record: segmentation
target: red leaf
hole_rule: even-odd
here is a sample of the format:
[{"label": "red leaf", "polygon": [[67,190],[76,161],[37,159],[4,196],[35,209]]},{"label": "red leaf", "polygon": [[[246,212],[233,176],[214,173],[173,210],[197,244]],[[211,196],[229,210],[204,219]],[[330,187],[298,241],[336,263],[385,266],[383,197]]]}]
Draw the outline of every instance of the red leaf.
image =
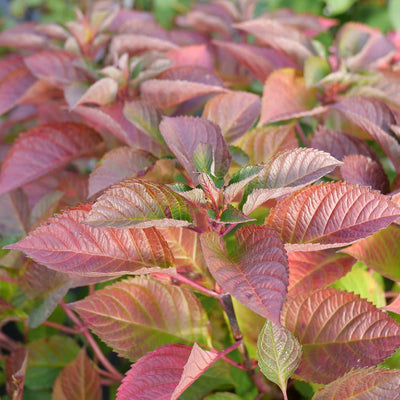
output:
[{"label": "red leaf", "polygon": [[63,86],[72,82],[83,79],[83,73],[80,73],[79,69],[74,67],[73,61],[75,60],[76,56],[65,51],[59,50],[46,51],[38,52],[24,58],[24,61],[31,73],[37,78],[56,86]]},{"label": "red leaf", "polygon": [[[231,161],[231,157],[226,143],[222,135],[219,127],[214,123],[203,118],[185,117],[177,117],[173,118],[165,117],[160,124],[160,131],[167,144],[178,160],[189,175],[195,187],[198,181],[198,173],[193,158],[194,152],[200,143],[211,145],[213,156],[213,169],[212,174],[219,177],[224,176],[228,171]],[[190,136],[186,132],[191,132]]]},{"label": "red leaf", "polygon": [[274,231],[265,226],[250,225],[241,228],[235,233],[236,245],[233,254],[228,254],[221,246],[219,237],[216,233],[212,232],[202,234],[201,239],[204,257],[211,273],[219,285],[228,293],[252,310],[276,323],[280,324],[280,314],[286,294],[288,282],[288,271],[286,254],[282,241]]},{"label": "red leaf", "polygon": [[146,355],[136,362],[127,373],[118,390],[117,400],[166,400],[171,399],[171,396],[179,382],[186,364],[191,352],[192,347],[181,344],[167,344]]},{"label": "red leaf", "polygon": [[378,400],[400,400],[399,390],[400,384],[400,370],[392,370],[381,368],[365,368],[353,370],[342,377],[318,390],[312,400],[370,400],[374,399]]},{"label": "red leaf", "polygon": [[182,342],[199,342],[209,344],[210,339],[209,324],[206,313],[197,297],[189,290],[173,285],[168,282],[164,283],[153,278],[141,277],[135,278],[131,277],[100,289],[84,299],[74,303],[71,306],[94,332],[100,338],[122,356],[131,359],[136,359],[142,356],[148,351],[159,345]]},{"label": "red leaf", "polygon": [[3,164],[0,177],[1,193],[6,192],[39,178],[65,166],[72,161],[83,156],[87,156],[91,155],[97,151],[102,142],[101,137],[95,132],[89,128],[83,125],[66,122],[64,123],[57,123],[38,126],[25,132],[18,137]]},{"label": "red leaf", "polygon": [[389,130],[391,124],[396,124],[395,118],[389,107],[383,102],[376,99],[356,97],[342,99],[331,107],[337,110],[346,118],[371,135],[373,139],[377,142],[392,162],[397,172],[400,172],[400,144],[394,137],[390,135]]},{"label": "red leaf", "polygon": [[336,246],[354,242],[370,235],[386,227],[400,215],[400,209],[385,196],[376,191],[372,191],[367,188],[340,182],[309,186],[280,201],[277,206],[272,209],[267,222],[282,236],[283,240],[289,243],[314,243],[331,244]]},{"label": "red leaf", "polygon": [[0,115],[5,113],[13,108],[24,96],[36,81],[36,78],[33,76],[25,65],[19,67],[14,69],[2,77],[0,81]]},{"label": "red leaf", "polygon": [[312,108],[316,101],[316,92],[315,88],[306,88],[304,78],[298,75],[298,72],[294,69],[283,69],[274,72],[269,76],[264,85],[262,101],[261,114],[259,125],[263,125],[269,123],[277,121],[295,118],[305,115],[313,115],[318,114],[324,111],[323,107]]},{"label": "red leaf", "polygon": [[192,66],[194,65],[208,69],[212,71],[214,68],[214,62],[212,56],[209,51],[206,45],[203,44],[199,45],[193,45],[171,50],[166,55],[173,60],[173,67],[188,66]]},{"label": "red leaf", "polygon": [[39,263],[59,272],[64,272],[72,276],[83,276],[100,277],[105,276],[131,274],[143,267],[168,267],[172,265],[172,255],[165,241],[155,228],[118,230],[110,228],[104,229],[98,229],[82,223],[88,215],[91,208],[90,204],[86,204],[74,209],[70,209],[52,218],[31,233],[27,237],[16,243],[7,247],[23,251],[30,257]]},{"label": "red leaf", "polygon": [[305,293],[289,296],[282,312],[282,322],[298,339],[302,345],[303,351],[303,358],[295,374],[303,379],[319,383],[329,383],[352,369],[377,365],[391,355],[400,345],[400,325],[384,312],[379,310],[372,304],[352,293],[343,292],[335,289],[322,289],[309,293]]},{"label": "red leaf", "polygon": [[296,65],[294,61],[281,51],[275,49],[256,46],[244,43],[240,43],[217,40],[213,40],[214,44],[223,49],[232,56],[242,65],[252,73],[259,81],[264,82],[271,73],[275,70],[285,68],[296,68]]},{"label": "red leaf", "polygon": [[143,151],[137,150],[127,147],[118,147],[108,152],[107,152],[99,162],[91,173],[89,179],[89,197],[107,188],[111,185],[118,182],[131,175],[136,177],[145,173],[146,169],[156,161],[155,157],[150,154]]},{"label": "red leaf", "polygon": [[16,400],[22,400],[23,394],[24,383],[27,365],[28,355],[28,350],[24,347],[18,348],[9,355],[5,363],[6,387],[7,393],[11,399]]},{"label": "red leaf", "polygon": [[259,97],[251,93],[237,91],[230,93],[217,95],[208,101],[204,108],[202,117],[212,121],[220,127],[223,135],[227,142],[230,143],[234,141],[240,137],[252,127],[254,123],[258,118],[260,111],[261,102]]},{"label": "red leaf", "polygon": [[400,280],[400,271],[398,265],[398,261],[400,258],[400,249],[398,245],[400,241],[400,227],[391,225],[369,237],[362,240],[343,250],[346,253],[354,257],[379,273],[395,281]]},{"label": "red leaf", "polygon": [[359,184],[363,186],[367,186],[380,191],[383,193],[387,193],[390,188],[388,178],[381,164],[365,156],[359,155],[353,155],[349,156],[346,156],[343,161],[344,163],[341,167],[340,171],[343,178],[346,182],[354,184]]},{"label": "red leaf", "polygon": [[338,280],[349,272],[355,260],[351,257],[338,253],[334,250],[329,249],[325,250],[306,252],[292,252],[288,254],[289,270],[289,291],[290,295],[308,292],[318,289],[326,287]]},{"label": "red leaf", "polygon": [[186,80],[151,79],[146,81],[141,84],[140,89],[142,97],[145,101],[152,103],[157,107],[161,109],[164,109],[172,107],[191,99],[200,96],[217,93],[227,92],[228,90],[220,86],[214,86],[216,85],[193,82]]},{"label": "red leaf", "polygon": [[76,359],[64,367],[64,368],[57,377],[53,388],[52,399],[57,400],[102,400],[102,394],[99,375],[93,364],[86,354],[86,350],[82,349]]},{"label": "red leaf", "polygon": [[372,148],[366,143],[360,139],[344,132],[336,130],[329,129],[323,126],[319,126],[316,131],[311,141],[311,147],[324,151],[329,153],[337,159],[341,161],[347,156],[359,154],[368,157],[377,162],[379,162],[379,158]]},{"label": "red leaf", "polygon": [[278,153],[287,150],[293,149],[298,147],[298,143],[295,132],[294,124],[284,124],[286,125],[274,126],[263,126],[250,130],[234,144],[240,147],[250,158],[250,163],[265,163],[273,156]]}]

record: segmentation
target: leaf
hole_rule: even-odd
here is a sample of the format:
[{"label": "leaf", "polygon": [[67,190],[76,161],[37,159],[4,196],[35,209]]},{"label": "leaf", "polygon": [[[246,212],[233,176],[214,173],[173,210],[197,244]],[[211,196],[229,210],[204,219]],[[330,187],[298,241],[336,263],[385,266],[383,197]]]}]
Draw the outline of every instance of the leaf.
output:
[{"label": "leaf", "polygon": [[398,314],[400,314],[400,295],[398,295],[392,302],[384,307],[381,307],[385,310]]},{"label": "leaf", "polygon": [[298,65],[302,65],[307,58],[313,55],[315,51],[311,42],[303,32],[291,25],[283,23],[275,19],[263,18],[262,17],[243,22],[233,25],[237,28],[255,36],[263,44],[274,48],[280,50],[289,55],[296,61]]},{"label": "leaf", "polygon": [[74,54],[60,50],[44,50],[46,51],[37,52],[24,58],[24,61],[30,72],[37,78],[45,81],[52,85],[62,87],[72,82],[81,80],[84,78],[83,73],[80,73],[78,68],[75,68],[74,63],[76,57]]},{"label": "leaf", "polygon": [[324,152],[318,150],[307,148],[298,148],[293,150],[288,150],[278,154],[270,160],[257,177],[248,184],[245,191],[244,199],[243,212],[248,215],[252,211],[269,199],[288,194],[322,177],[341,164],[340,162]]},{"label": "leaf", "polygon": [[86,354],[86,350],[82,349],[75,360],[68,364],[61,372],[56,379],[52,395],[52,399],[57,400],[102,400],[102,394],[99,375],[93,364]]},{"label": "leaf", "polygon": [[113,102],[116,98],[118,91],[118,83],[113,79],[109,77],[98,79],[95,83],[88,87],[83,82],[74,82],[66,87],[64,94],[69,107],[69,111],[73,110],[76,107],[81,104],[94,104],[100,106],[104,106]]},{"label": "leaf", "polygon": [[[16,68],[10,71],[7,75],[3,76],[0,80],[0,115],[1,115],[12,109],[23,97],[36,81],[36,79],[31,73],[25,65],[17,66],[16,64]],[[0,35],[0,46],[1,44],[1,33]]]},{"label": "leaf", "polygon": [[76,311],[95,334],[121,356],[131,359],[137,359],[153,348],[165,344],[182,342],[192,342],[209,343],[208,321],[206,314],[199,301],[191,291],[150,278],[141,277],[131,278],[109,285],[82,300],[71,304],[71,308]]},{"label": "leaf", "polygon": [[400,370],[391,370],[383,368],[364,368],[353,370],[322,388],[313,396],[312,400],[367,400],[371,399],[388,400],[396,400],[400,399],[399,391],[400,381]]},{"label": "leaf", "polygon": [[251,163],[265,163],[272,157],[278,153],[298,147],[298,142],[295,135],[294,124],[290,123],[285,125],[275,126],[262,126],[251,130],[244,134],[235,144],[249,155]]},{"label": "leaf", "polygon": [[[213,150],[213,157],[212,174],[217,177],[223,177],[227,172],[230,166],[231,158],[227,145],[218,126],[212,122],[203,118],[185,117],[166,118],[165,116],[160,125],[160,131],[167,144],[185,170],[186,170],[195,186],[197,185],[198,179],[198,174],[193,159],[193,155],[199,143],[210,144]],[[186,132],[191,132],[190,136]]]},{"label": "leaf", "polygon": [[172,265],[172,255],[166,243],[159,232],[155,228],[118,230],[113,228],[99,229],[82,223],[89,214],[91,209],[90,204],[83,204],[76,208],[68,209],[50,219],[20,241],[7,247],[23,251],[37,262],[57,271],[66,273],[71,276],[87,276],[91,277],[120,276],[129,273],[133,273],[143,267],[159,267],[164,268]]},{"label": "leaf", "polygon": [[332,289],[322,289],[309,293],[303,293],[288,297],[282,312],[282,323],[297,337],[303,348],[303,357],[295,374],[302,379],[318,383],[328,383],[336,379],[353,368],[360,368],[377,365],[391,355],[400,346],[400,325],[385,313],[357,295]]},{"label": "leaf", "polygon": [[193,204],[166,185],[138,179],[133,179],[127,178],[104,192],[94,204],[85,221],[89,225],[97,227],[130,228],[128,227],[143,228],[154,226],[166,227],[167,226],[187,226],[194,222],[194,218],[195,208]]},{"label": "leaf", "polygon": [[379,145],[392,162],[397,172],[400,173],[400,143],[390,133],[390,125],[396,123],[394,115],[386,103],[375,99],[356,97],[345,98],[334,104],[330,107],[340,112],[346,118],[358,126],[370,135]]},{"label": "leaf", "polygon": [[347,156],[354,155],[362,155],[368,157],[377,162],[379,162],[379,158],[372,148],[366,143],[360,139],[344,132],[327,128],[323,126],[319,126],[316,131],[311,141],[311,147],[330,153],[332,156],[341,161]]},{"label": "leaf", "polygon": [[281,389],[284,394],[286,393],[287,381],[291,376],[300,362],[302,353],[301,346],[295,337],[284,327],[276,324],[267,319],[259,336],[257,346],[257,352],[258,364],[263,374],[271,381],[277,384]]},{"label": "leaf", "polygon": [[67,122],[42,125],[35,127],[25,132],[18,137],[3,163],[0,178],[0,192],[5,193],[22,185],[44,176],[54,171],[83,156],[89,156],[97,151],[102,142],[101,138],[96,132],[84,125]]},{"label": "leaf", "polygon": [[54,335],[28,343],[27,347],[29,351],[27,372],[25,378],[25,386],[30,389],[34,390],[38,390],[52,387],[57,376],[64,366],[76,358],[80,350],[80,348],[72,338],[66,336]]},{"label": "leaf", "polygon": [[155,163],[156,159],[154,156],[141,150],[136,150],[129,147],[120,146],[106,153],[93,170],[90,175],[89,180],[89,197],[130,176],[134,176],[137,177],[145,174],[146,170]]},{"label": "leaf", "polygon": [[29,224],[30,207],[25,193],[20,189],[16,189],[0,196],[0,231],[2,235],[13,236],[24,236],[28,231],[30,223]]},{"label": "leaf", "polygon": [[143,100],[153,104],[158,108],[162,109],[166,109],[177,105],[193,98],[210,94],[227,92],[227,89],[217,85],[194,82],[187,80],[157,79],[150,79],[141,84],[140,89]]},{"label": "leaf", "polygon": [[6,386],[6,390],[9,397],[13,400],[22,400],[27,363],[28,353],[27,349],[24,347],[19,347],[10,354],[7,358],[5,364]]},{"label": "leaf", "polygon": [[173,62],[173,67],[186,66],[192,66],[194,65],[209,69],[211,72],[214,67],[214,63],[213,58],[210,52],[205,44],[199,44],[195,45],[186,46],[176,49],[168,51],[167,55]]},{"label": "leaf", "polygon": [[226,141],[230,143],[234,141],[240,137],[253,126],[258,117],[260,112],[261,102],[259,97],[251,93],[235,91],[235,92],[217,95],[209,100],[206,104],[203,111],[202,117],[207,119],[213,122],[219,126]]},{"label": "leaf", "polygon": [[389,191],[390,186],[388,178],[381,164],[365,156],[359,155],[351,155],[344,158],[340,171],[343,178],[347,183],[358,184],[369,187],[373,189],[378,190],[385,194]]},{"label": "leaf", "polygon": [[161,112],[151,104],[140,100],[135,100],[125,104],[123,110],[124,116],[140,130],[149,135],[157,141],[164,141],[159,131],[159,126],[161,119]]},{"label": "leaf", "polygon": [[277,206],[272,209],[267,221],[269,225],[279,233],[285,242],[292,243],[313,243],[330,244],[336,246],[354,242],[370,235],[386,227],[400,215],[400,209],[385,196],[376,191],[372,191],[367,188],[340,182],[326,183],[310,186],[291,195],[280,201]]},{"label": "leaf", "polygon": [[183,344],[166,344],[143,357],[136,362],[127,373],[118,389],[117,400],[159,400],[170,397],[178,384],[184,369],[191,352],[191,347]]},{"label": "leaf", "polygon": [[212,287],[213,280],[209,272],[201,249],[200,238],[200,234],[192,230],[178,227],[170,227],[166,228],[160,228],[159,230],[161,234],[166,241],[174,258],[174,265],[180,273],[186,274],[193,280],[197,281],[200,279],[209,283],[206,286]]},{"label": "leaf", "polygon": [[330,285],[348,273],[355,261],[352,257],[339,253],[332,249],[304,252],[303,251],[291,252],[288,254],[289,270],[289,294],[292,295],[309,292],[318,289],[326,287]]},{"label": "leaf", "polygon": [[268,123],[295,118],[308,115],[316,115],[325,111],[324,106],[313,108],[316,102],[316,88],[306,88],[304,78],[298,75],[298,72],[294,69],[283,69],[274,72],[269,76],[265,83],[263,91],[260,121],[258,124],[260,126]]},{"label": "leaf", "polygon": [[382,275],[395,281],[400,281],[400,272],[398,266],[398,261],[400,258],[400,250],[398,244],[400,240],[400,228],[391,224],[390,226],[380,231],[375,233],[371,236],[360,241],[343,250],[343,252],[347,253]]},{"label": "leaf", "polygon": [[339,280],[332,285],[332,287],[357,294],[362,298],[370,302],[379,308],[385,307],[386,303],[384,287],[384,283],[382,277],[378,277],[374,276],[361,265],[357,262],[352,268],[352,270]]},{"label": "leaf", "polygon": [[259,314],[279,324],[279,317],[286,294],[288,279],[287,257],[282,243],[276,232],[265,226],[248,225],[241,228],[235,232],[236,244],[235,249],[229,254],[221,246],[219,236],[213,232],[202,233],[201,242],[204,256],[210,272],[221,287],[247,307]]}]

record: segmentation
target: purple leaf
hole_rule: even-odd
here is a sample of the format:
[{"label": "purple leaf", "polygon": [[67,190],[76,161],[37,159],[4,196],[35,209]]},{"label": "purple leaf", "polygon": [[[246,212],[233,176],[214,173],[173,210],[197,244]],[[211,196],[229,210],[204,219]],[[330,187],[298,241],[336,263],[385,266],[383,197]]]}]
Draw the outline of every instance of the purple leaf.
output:
[{"label": "purple leaf", "polygon": [[387,226],[400,216],[400,209],[384,195],[370,189],[341,182],[313,185],[297,192],[280,201],[277,206],[272,209],[268,219],[268,224],[279,233],[285,242],[292,243],[313,243],[330,244],[336,246],[354,242],[370,235]]},{"label": "purple leaf", "polygon": [[93,130],[83,125],[66,122],[43,125],[35,127],[25,132],[18,137],[3,163],[0,178],[0,192],[4,193],[41,177],[65,166],[72,161],[83,156],[88,156],[93,154],[98,150],[102,143],[101,137]]},{"label": "purple leaf", "polygon": [[223,177],[227,172],[230,166],[231,158],[227,145],[218,126],[212,122],[202,118],[186,117],[164,118],[160,125],[160,130],[163,137],[169,147],[183,167],[189,175],[195,187],[198,182],[198,172],[193,160],[193,154],[199,144],[202,143],[211,145],[213,156],[213,167],[212,174],[218,177]]},{"label": "purple leaf", "polygon": [[367,186],[380,191],[385,194],[385,193],[389,192],[390,186],[388,178],[381,164],[363,155],[352,155],[350,156],[346,156],[343,160],[343,164],[340,169],[343,180],[349,183],[355,184],[359,184],[363,186]]},{"label": "purple leaf", "polygon": [[280,314],[285,297],[288,283],[288,274],[287,259],[283,244],[277,233],[265,226],[250,225],[241,228],[235,233],[236,245],[233,253],[229,254],[221,246],[219,237],[216,233],[210,232],[202,234],[201,239],[204,257],[211,273],[222,288],[250,309],[276,323],[280,324]]},{"label": "purple leaf", "polygon": [[71,308],[75,310],[96,335],[120,355],[133,360],[140,357],[158,345],[181,342],[197,342],[209,344],[210,339],[209,324],[206,313],[197,297],[190,291],[166,282],[162,282],[153,278],[141,277],[131,278],[115,283],[95,292],[84,299],[71,304]]},{"label": "purple leaf", "polygon": [[223,135],[227,142],[230,143],[242,136],[245,132],[249,130],[258,118],[260,112],[261,102],[259,97],[251,93],[235,91],[237,92],[217,95],[208,101],[204,108],[202,117],[212,121],[220,127]]},{"label": "purple leaf", "polygon": [[400,345],[400,325],[385,313],[357,295],[334,289],[321,289],[310,293],[303,293],[288,297],[282,312],[282,323],[297,337],[303,348],[303,356],[300,364],[295,373],[302,379],[318,383],[328,383],[336,379],[353,368],[359,368],[377,365],[391,355]]},{"label": "purple leaf", "polygon": [[3,235],[12,236],[24,236],[28,231],[30,223],[29,219],[30,215],[30,209],[27,197],[21,189],[18,189],[0,196],[0,230]]},{"label": "purple leaf", "polygon": [[144,267],[168,267],[173,265],[172,256],[167,244],[160,234],[155,228],[141,229],[131,229],[119,230],[110,228],[104,229],[98,229],[82,223],[88,215],[92,206],[88,204],[67,210],[51,219],[30,233],[27,237],[16,243],[8,246],[7,248],[21,250],[37,262],[57,271],[66,273],[72,276],[85,276],[98,277],[114,275],[118,276],[134,272]]},{"label": "purple leaf", "polygon": [[131,175],[137,177],[143,175],[148,167],[150,167],[157,159],[149,153],[143,151],[121,146],[107,152],[99,162],[91,173],[89,179],[89,197],[107,188],[111,185],[118,182]]}]

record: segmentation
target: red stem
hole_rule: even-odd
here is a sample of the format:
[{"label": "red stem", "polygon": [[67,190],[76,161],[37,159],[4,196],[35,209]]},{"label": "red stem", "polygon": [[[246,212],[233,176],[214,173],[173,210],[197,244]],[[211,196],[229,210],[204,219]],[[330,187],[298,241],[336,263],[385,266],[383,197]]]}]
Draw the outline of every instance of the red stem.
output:
[{"label": "red stem", "polygon": [[42,323],[44,324],[42,325],[48,326],[50,327],[66,333],[75,334],[79,334],[80,332],[79,330],[72,328],[67,327],[63,325],[50,321],[46,321]]}]

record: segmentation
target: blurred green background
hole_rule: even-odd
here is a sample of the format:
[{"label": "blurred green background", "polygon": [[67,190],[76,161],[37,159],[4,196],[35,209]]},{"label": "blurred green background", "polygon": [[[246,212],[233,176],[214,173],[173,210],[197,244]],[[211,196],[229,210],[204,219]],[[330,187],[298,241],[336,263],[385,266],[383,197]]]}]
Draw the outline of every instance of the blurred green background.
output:
[{"label": "blurred green background", "polygon": [[[258,0],[256,10],[258,14],[270,10],[287,7],[300,12],[308,11],[323,16],[337,18],[341,24],[350,20],[363,22],[371,26],[378,27],[385,32],[389,30],[400,28],[400,0]],[[73,19],[75,6],[83,10],[90,5],[94,0],[0,0],[0,14],[2,30],[21,21],[37,20],[47,22],[56,22],[61,23]],[[121,0],[120,3],[127,8],[152,11],[160,23],[166,27],[170,26],[175,15],[186,12],[193,4],[207,1],[203,0]]]}]

